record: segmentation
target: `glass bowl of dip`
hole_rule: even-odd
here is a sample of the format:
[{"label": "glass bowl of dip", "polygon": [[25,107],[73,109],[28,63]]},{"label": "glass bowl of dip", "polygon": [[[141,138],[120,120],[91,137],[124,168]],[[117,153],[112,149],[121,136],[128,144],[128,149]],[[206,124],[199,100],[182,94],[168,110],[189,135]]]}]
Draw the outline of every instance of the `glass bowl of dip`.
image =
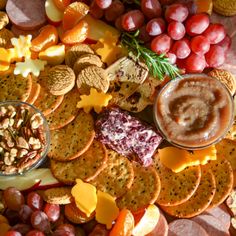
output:
[{"label": "glass bowl of dip", "polygon": [[156,97],[153,110],[155,123],[160,132],[166,140],[175,146],[186,149],[192,150],[205,148],[218,142],[224,137],[232,125],[234,114],[234,107],[233,98],[228,90],[219,80],[204,74],[188,74],[170,81],[164,86]]},{"label": "glass bowl of dip", "polygon": [[38,167],[44,161],[49,150],[50,140],[50,134],[49,127],[47,123],[46,119],[42,113],[36,108],[32,105],[28,103],[19,101],[8,101],[4,102],[0,102],[0,175],[7,176],[19,175]]}]

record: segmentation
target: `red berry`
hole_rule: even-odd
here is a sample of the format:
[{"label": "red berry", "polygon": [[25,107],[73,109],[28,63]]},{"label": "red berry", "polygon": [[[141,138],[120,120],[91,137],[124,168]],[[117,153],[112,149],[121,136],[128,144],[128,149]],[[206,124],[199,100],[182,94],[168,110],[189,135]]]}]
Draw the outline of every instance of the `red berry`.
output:
[{"label": "red berry", "polygon": [[168,22],[172,21],[172,20],[180,22],[182,22],[186,20],[188,16],[189,12],[187,7],[182,4],[180,4],[176,3],[178,4],[173,4],[167,7],[166,11],[165,12],[165,17]]},{"label": "red berry", "polygon": [[205,56],[206,60],[206,61],[209,67],[219,68],[217,67],[219,67],[224,63],[225,59],[225,55],[224,51],[222,47],[218,45],[212,45],[210,49],[206,54]]},{"label": "red berry", "polygon": [[173,22],[169,23],[168,28],[168,35],[174,40],[179,40],[183,38],[185,34],[185,29],[184,25],[180,22],[172,21]]},{"label": "red berry", "polygon": [[167,53],[170,49],[172,41],[170,37],[166,34],[162,34],[158,36],[157,36],[153,39],[151,43],[151,47],[152,51],[157,52],[155,53],[160,54]]},{"label": "red berry", "polygon": [[188,73],[200,73],[204,70],[206,66],[206,62],[204,57],[202,56],[200,56],[194,53],[191,53],[189,57],[185,60],[185,68]]}]

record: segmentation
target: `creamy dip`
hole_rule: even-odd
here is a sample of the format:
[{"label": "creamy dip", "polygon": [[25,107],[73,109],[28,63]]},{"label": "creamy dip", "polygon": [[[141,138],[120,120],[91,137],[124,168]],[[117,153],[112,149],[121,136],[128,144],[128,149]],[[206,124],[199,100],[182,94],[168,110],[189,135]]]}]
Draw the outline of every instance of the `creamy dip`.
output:
[{"label": "creamy dip", "polygon": [[232,124],[233,114],[233,101],[231,95],[223,84],[218,80],[203,74],[195,75],[187,75],[182,78],[171,81],[165,86],[157,97],[154,109],[155,119],[158,127],[167,140],[178,146],[189,148],[202,148],[212,144],[219,140],[225,134]]}]

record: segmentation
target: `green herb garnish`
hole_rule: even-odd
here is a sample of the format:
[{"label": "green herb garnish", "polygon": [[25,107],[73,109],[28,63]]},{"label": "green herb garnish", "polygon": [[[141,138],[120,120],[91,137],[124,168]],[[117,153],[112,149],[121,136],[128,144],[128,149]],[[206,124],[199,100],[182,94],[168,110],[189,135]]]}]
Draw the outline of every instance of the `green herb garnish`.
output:
[{"label": "green herb garnish", "polygon": [[169,75],[172,79],[177,77],[180,76],[179,71],[179,69],[174,65],[170,64],[169,59],[164,55],[166,54],[159,55],[154,52],[146,47],[145,47],[143,42],[142,41],[138,39],[139,31],[137,31],[133,34],[125,32],[121,34],[121,42],[124,46],[128,48],[128,50],[133,52],[137,59],[142,59],[146,64],[151,74],[156,78],[163,80],[165,75]]}]

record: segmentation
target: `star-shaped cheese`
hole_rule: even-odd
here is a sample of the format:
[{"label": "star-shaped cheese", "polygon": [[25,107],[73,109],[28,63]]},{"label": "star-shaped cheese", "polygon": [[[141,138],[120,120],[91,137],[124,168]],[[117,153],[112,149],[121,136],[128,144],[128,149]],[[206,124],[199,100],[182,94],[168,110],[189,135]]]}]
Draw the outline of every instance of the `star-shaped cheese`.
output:
[{"label": "star-shaped cheese", "polygon": [[24,62],[20,62],[16,63],[16,66],[14,70],[14,74],[16,75],[20,74],[24,77],[27,77],[29,73],[31,73],[35,76],[39,76],[40,72],[40,71],[44,70],[44,66],[48,63],[46,61],[40,60],[39,59],[33,60],[29,58],[26,58]]},{"label": "star-shaped cheese", "polygon": [[117,45],[118,40],[118,36],[117,35],[113,35],[109,32],[106,32],[105,37],[100,39],[99,40],[93,47],[96,52],[99,56],[101,56],[102,61],[108,64],[109,65],[113,63],[115,61],[121,56],[123,55],[124,50],[121,45]]},{"label": "star-shaped cheese", "polygon": [[81,100],[77,103],[77,108],[83,108],[86,113],[89,113],[94,107],[95,112],[100,113],[102,109],[102,107],[106,107],[111,99],[112,99],[112,96],[108,94],[106,94],[102,92],[101,93],[97,92],[97,90],[93,88],[91,88],[90,91],[90,95],[82,95],[80,96]]},{"label": "star-shaped cheese", "polygon": [[24,57],[25,58],[30,58],[31,56],[31,50],[30,52],[31,42],[32,36],[30,35],[24,36],[20,35],[19,38],[13,38],[12,37],[11,42],[14,47],[15,53],[16,58],[20,59]]}]

